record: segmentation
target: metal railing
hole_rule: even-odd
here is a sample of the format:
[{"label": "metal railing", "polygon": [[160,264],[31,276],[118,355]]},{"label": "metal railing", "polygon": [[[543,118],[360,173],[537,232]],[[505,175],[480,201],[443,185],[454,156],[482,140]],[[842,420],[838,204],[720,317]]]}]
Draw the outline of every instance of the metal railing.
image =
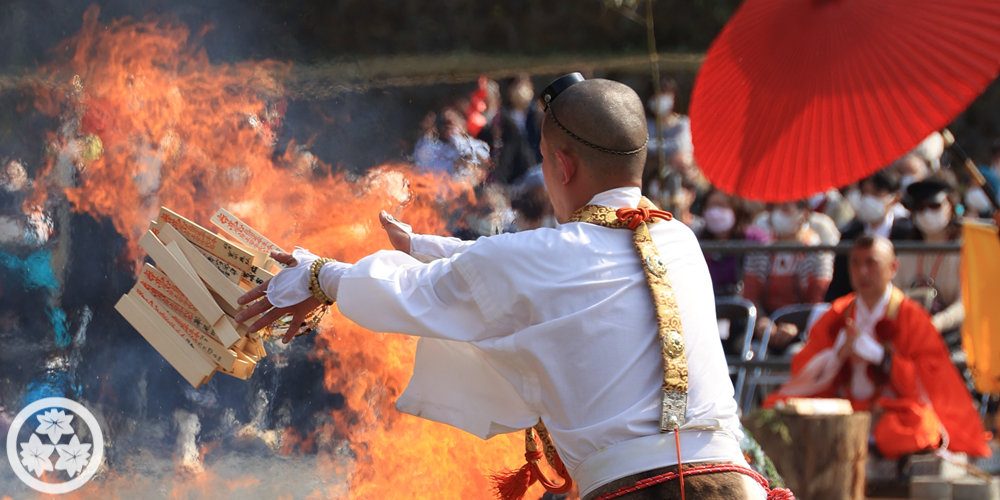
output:
[{"label": "metal railing", "polygon": [[[786,243],[782,242],[764,243],[745,241],[701,241],[701,247],[704,253],[742,254],[751,253],[807,252],[831,251],[840,254],[848,254],[853,242],[848,240],[835,245],[819,245],[809,246],[798,243]],[[914,241],[893,241],[897,254],[908,253],[935,252],[956,252],[961,250],[961,242],[957,241],[937,243]]]}]

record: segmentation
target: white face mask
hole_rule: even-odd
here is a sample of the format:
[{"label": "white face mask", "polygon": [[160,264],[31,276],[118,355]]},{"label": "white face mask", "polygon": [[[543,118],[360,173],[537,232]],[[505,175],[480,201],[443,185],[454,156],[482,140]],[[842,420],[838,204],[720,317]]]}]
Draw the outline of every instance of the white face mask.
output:
[{"label": "white face mask", "polygon": [[856,216],[863,222],[871,224],[883,220],[886,214],[886,200],[869,194],[866,194],[861,196],[855,208]]},{"label": "white face mask", "polygon": [[674,103],[674,97],[668,94],[666,95],[661,95],[654,98],[651,98],[648,104],[651,110],[658,115],[666,115],[672,112],[672,110]]},{"label": "white face mask", "polygon": [[943,206],[938,209],[927,208],[920,211],[914,216],[914,224],[922,233],[926,235],[939,233],[947,227],[950,221],[949,214],[945,211],[946,207]]},{"label": "white face mask", "polygon": [[735,223],[735,215],[733,209],[726,207],[710,207],[705,209],[703,216],[708,231],[714,234],[721,234],[726,233],[732,229]]},{"label": "white face mask", "polygon": [[791,216],[787,215],[781,210],[775,210],[771,212],[771,223],[772,229],[776,235],[791,235],[797,233],[802,224],[800,217],[796,215]]}]

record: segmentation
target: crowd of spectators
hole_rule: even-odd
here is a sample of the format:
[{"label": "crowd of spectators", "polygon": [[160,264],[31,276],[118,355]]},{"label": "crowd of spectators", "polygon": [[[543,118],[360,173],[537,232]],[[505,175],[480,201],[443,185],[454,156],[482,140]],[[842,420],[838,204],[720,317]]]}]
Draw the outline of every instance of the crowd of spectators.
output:
[{"label": "crowd of spectators", "polygon": [[[741,296],[755,303],[758,315],[755,337],[770,327],[768,343],[772,353],[793,353],[806,332],[791,324],[770,324],[770,315],[787,305],[808,304],[823,306],[850,291],[845,255],[828,248],[866,234],[881,235],[895,241],[942,243],[958,241],[961,216],[987,217],[993,209],[982,188],[953,174],[944,135],[935,132],[906,155],[856,183],[827,190],[793,202],[766,204],[736,197],[714,188],[698,169],[688,118],[676,108],[679,86],[672,78],[664,78],[647,95],[649,142],[643,194],[691,227],[703,243],[745,244],[755,250],[731,251],[722,245],[708,246],[705,254],[717,296]],[[424,133],[413,152],[417,168],[472,178],[480,205],[452,214],[454,235],[465,238],[555,225],[540,172],[539,134],[542,114],[530,75],[520,75],[503,83],[482,78],[476,91],[427,116]],[[961,351],[959,330],[964,316],[960,293],[958,252],[948,249],[902,253],[894,284],[925,305],[937,328],[955,351]],[[983,174],[995,187],[1000,177],[1000,142],[996,144],[989,162],[981,167]],[[780,243],[780,249],[768,249],[771,243]]]}]

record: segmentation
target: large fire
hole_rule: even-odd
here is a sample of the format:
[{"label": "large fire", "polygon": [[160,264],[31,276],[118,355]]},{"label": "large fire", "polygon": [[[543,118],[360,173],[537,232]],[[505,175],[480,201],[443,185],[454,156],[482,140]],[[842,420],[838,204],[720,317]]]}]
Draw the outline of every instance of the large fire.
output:
[{"label": "large fire", "polygon": [[[417,174],[405,164],[377,166],[360,178],[348,177],[317,160],[304,145],[290,144],[283,153],[276,151],[276,137],[288,105],[281,86],[292,67],[276,60],[214,65],[191,39],[196,37],[186,27],[160,21],[123,19],[100,23],[96,7],[86,13],[81,31],[59,47],[67,59],[47,65],[48,82],[38,89],[37,108],[64,124],[49,137],[47,160],[29,204],[38,207],[54,196],[66,197],[77,211],[108,218],[129,242],[130,258],[138,264],[142,256],[136,243],[161,204],[204,224],[218,207],[225,207],[286,249],[299,245],[321,254],[351,261],[389,245],[377,223],[377,211],[385,209],[424,232],[441,232],[445,225],[440,215],[450,202],[470,194],[468,187],[440,177]],[[337,314],[329,314],[319,334],[314,354],[325,366],[325,388],[345,395],[345,408],[334,413],[335,428],[316,431],[345,439],[356,458],[344,471],[333,458],[302,461],[347,477],[347,484],[319,486],[310,498],[491,498],[488,472],[520,466],[523,441],[518,434],[485,442],[448,427],[399,414],[392,405],[405,386],[412,368],[415,339],[396,334],[376,334],[359,328]],[[247,492],[248,487],[269,481],[268,477],[217,480],[209,470],[200,479],[176,485],[173,497],[184,498],[205,488],[210,496]],[[308,453],[318,436],[301,435],[293,428],[281,433],[283,454]],[[87,485],[79,494],[90,497],[115,480],[104,480]],[[108,470],[109,477],[129,476],[127,472]]]}]

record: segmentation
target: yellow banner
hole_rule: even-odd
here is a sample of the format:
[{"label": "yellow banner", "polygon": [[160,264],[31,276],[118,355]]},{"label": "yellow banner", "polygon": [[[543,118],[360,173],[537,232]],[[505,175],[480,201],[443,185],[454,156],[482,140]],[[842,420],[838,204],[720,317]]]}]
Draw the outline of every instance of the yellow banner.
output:
[{"label": "yellow banner", "polygon": [[1000,393],[1000,239],[996,225],[966,220],[963,224],[961,264],[962,298],[966,315],[962,328],[962,339],[976,390],[982,393]]}]

